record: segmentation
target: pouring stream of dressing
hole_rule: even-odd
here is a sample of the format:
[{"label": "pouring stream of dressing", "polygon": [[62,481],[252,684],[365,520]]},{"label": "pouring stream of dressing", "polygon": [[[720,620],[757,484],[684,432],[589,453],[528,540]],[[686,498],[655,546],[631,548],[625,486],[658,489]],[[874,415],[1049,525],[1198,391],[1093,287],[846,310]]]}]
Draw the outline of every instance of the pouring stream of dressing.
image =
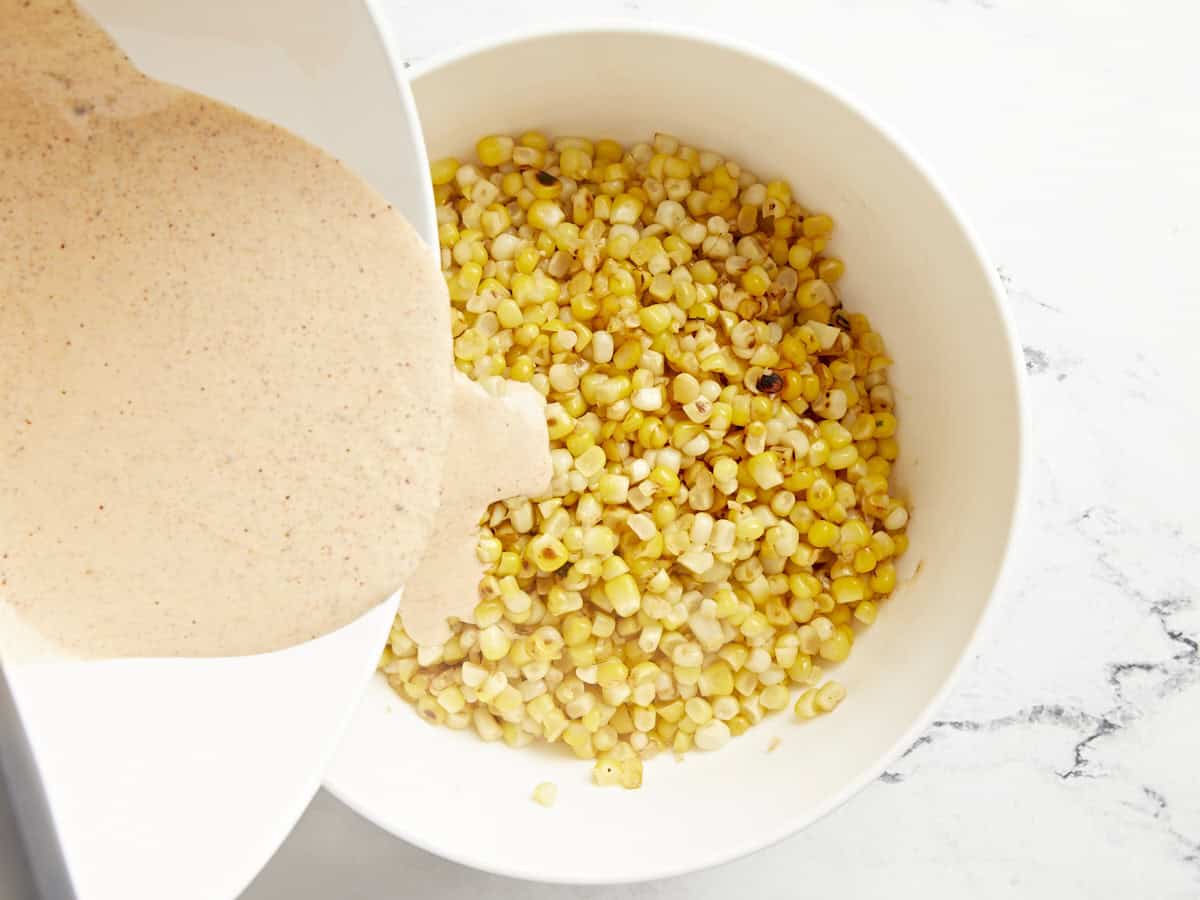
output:
[{"label": "pouring stream of dressing", "polygon": [[[0,518],[0,651],[12,658],[31,651],[30,632],[69,656],[225,656],[277,650],[337,629],[388,597],[414,572],[434,526],[449,434],[452,387],[448,303],[435,258],[396,210],[336,160],[287,132],[207,98],[152,80],[136,70],[102,30],[70,4],[0,0]],[[452,462],[464,497],[493,499],[501,469],[543,464],[536,454],[483,467]],[[405,616],[437,618],[436,576],[428,569],[429,592],[412,591]],[[476,403],[472,428],[485,430],[492,413]],[[520,420],[505,406],[496,426],[504,434]],[[447,560],[466,558],[439,544]],[[514,471],[514,486],[531,480]]]},{"label": "pouring stream of dressing", "polygon": [[447,618],[470,620],[478,599],[478,585],[485,570],[476,553],[479,517],[489,503],[519,495],[536,496],[548,490],[553,475],[543,398],[531,385],[492,378],[486,390],[456,371],[453,395],[453,424],[441,496],[439,516],[423,560],[406,584],[401,601],[401,615],[406,633],[420,645],[442,644],[450,635]]}]

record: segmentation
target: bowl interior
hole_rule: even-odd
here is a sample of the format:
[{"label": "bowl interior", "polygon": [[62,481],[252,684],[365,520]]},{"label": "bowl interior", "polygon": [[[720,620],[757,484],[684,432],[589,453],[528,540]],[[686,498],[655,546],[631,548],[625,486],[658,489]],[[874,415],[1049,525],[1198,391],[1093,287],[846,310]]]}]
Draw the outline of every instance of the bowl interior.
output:
[{"label": "bowl interior", "polygon": [[[758,55],[683,36],[614,30],[540,36],[493,46],[429,68],[412,82],[431,159],[452,154],[468,158],[479,135],[537,127],[552,133],[646,141],[657,129],[734,158],[764,179],[785,176],[802,203],[834,214],[839,224],[833,248],[848,264],[841,291],[848,307],[868,313],[890,347],[901,427],[902,461],[897,475],[913,506],[907,580],[835,675],[850,691],[838,713],[799,725],[789,713],[776,715],[715,754],[692,753],[679,763],[667,753],[649,763],[639,792],[591,787],[589,764],[551,750],[518,752],[423,723],[378,677],[363,701],[327,782],[333,791],[379,825],[427,849],[478,867],[539,880],[594,882],[648,879],[724,861],[783,837],[837,805],[873,777],[924,721],[958,664],[984,613],[1003,561],[1017,498],[1021,464],[1018,360],[991,272],[943,196],[908,156],[863,116],[824,88]],[[529,802],[531,789],[546,779],[559,785],[559,800],[551,811]]]}]

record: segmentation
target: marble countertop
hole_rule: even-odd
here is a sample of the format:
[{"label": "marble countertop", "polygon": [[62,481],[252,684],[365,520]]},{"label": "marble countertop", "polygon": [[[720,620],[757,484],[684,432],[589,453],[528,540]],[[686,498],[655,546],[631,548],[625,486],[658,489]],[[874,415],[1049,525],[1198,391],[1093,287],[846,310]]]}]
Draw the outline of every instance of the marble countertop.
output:
[{"label": "marble countertop", "polygon": [[[707,900],[737,895],[769,899],[808,895],[1001,898],[1198,897],[1200,882],[1200,454],[1200,264],[1200,116],[1196,116],[1200,7],[1162,0],[1136,6],[1117,0],[860,0],[836,3],[705,0],[627,0],[591,11],[638,20],[684,23],[787,53],[837,84],[895,128],[929,161],[975,225],[1003,277],[1024,345],[1035,428],[1031,500],[1011,579],[976,656],[934,724],[890,770],[845,806],[801,834],[751,857],[699,875],[621,888],[559,888],[487,876],[443,861],[389,837],[323,793],[244,900],[494,897],[498,900]],[[585,20],[587,7],[533,0],[480,3],[385,0],[398,48],[413,62],[469,41],[517,28]],[[0,897],[24,900],[30,889],[19,870],[0,861]],[[0,795],[0,856],[15,843]]]}]

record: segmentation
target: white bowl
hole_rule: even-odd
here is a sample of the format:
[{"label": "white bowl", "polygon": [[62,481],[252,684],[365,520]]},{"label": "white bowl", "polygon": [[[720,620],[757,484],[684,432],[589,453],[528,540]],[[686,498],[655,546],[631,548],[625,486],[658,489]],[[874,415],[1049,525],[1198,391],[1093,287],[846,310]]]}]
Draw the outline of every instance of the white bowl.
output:
[{"label": "white bowl", "polygon": [[[280,652],[232,659],[138,659],[94,662],[10,664],[0,667],[0,758],[21,815],[44,896],[198,899],[231,898],[242,891],[290,830],[315,792],[390,628],[396,602],[394,598],[331,635]],[[432,195],[412,97],[370,5],[358,0],[294,0],[289,5],[222,0],[193,4],[137,0],[83,0],[83,4],[148,74],[211,95],[276,122],[332,152],[366,178],[427,236],[434,230]]]},{"label": "white bowl", "polygon": [[[692,753],[680,764],[666,753],[648,764],[641,790],[598,789],[589,783],[590,765],[561,752],[512,749],[425,723],[378,678],[368,689],[326,782],[334,793],[376,824],[429,851],[481,869],[542,881],[596,883],[653,879],[713,865],[769,845],[816,820],[869,782],[924,729],[968,652],[1000,577],[1016,516],[1026,455],[1021,358],[997,278],[968,226],[914,155],[862,111],[808,74],[763,53],[673,31],[609,28],[521,37],[460,53],[418,71],[412,83],[430,156],[470,155],[477,136],[537,127],[550,132],[643,141],[658,129],[733,157],[763,177],[787,177],[801,201],[836,216],[835,250],[848,264],[841,291],[849,307],[869,314],[891,349],[901,425],[902,462],[897,473],[913,507],[908,578],[836,673],[850,693],[836,713],[802,725],[780,713],[714,754]],[[559,785],[558,804],[548,811],[529,801],[533,786],[549,779]]]}]

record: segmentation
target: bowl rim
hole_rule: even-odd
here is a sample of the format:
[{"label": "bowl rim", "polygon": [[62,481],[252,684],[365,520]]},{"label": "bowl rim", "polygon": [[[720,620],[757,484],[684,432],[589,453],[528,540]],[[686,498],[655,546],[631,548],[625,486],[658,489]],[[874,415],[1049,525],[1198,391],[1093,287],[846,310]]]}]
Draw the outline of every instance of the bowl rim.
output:
[{"label": "bowl rim", "polygon": [[[776,827],[733,842],[721,854],[696,864],[649,865],[581,879],[538,870],[521,864],[503,864],[476,856],[469,848],[427,839],[401,818],[383,816],[338,782],[335,769],[328,772],[323,786],[364,819],[420,849],[453,862],[496,875],[538,882],[569,885],[616,885],[675,877],[705,870],[740,859],[789,838],[831,813],[877,779],[927,728],[959,680],[994,614],[999,592],[1012,576],[1014,546],[1026,509],[1030,468],[1031,419],[1023,354],[1003,283],[971,224],[924,159],[873,110],[813,72],[778,53],[741,40],[712,35],[699,28],[661,23],[646,23],[623,18],[601,18],[596,21],[513,29],[496,36],[466,42],[457,48],[414,62],[406,71],[409,83],[475,56],[511,45],[590,34],[637,35],[696,43],[737,53],[775,68],[832,98],[882,137],[920,175],[962,233],[986,281],[1008,345],[1017,416],[1016,457],[1013,500],[995,579],[976,623],[942,682],[909,726],[884,752],[833,796],[807,815],[784,817]],[[394,52],[394,43],[384,27],[388,52]],[[379,0],[366,0],[373,9]]]}]

